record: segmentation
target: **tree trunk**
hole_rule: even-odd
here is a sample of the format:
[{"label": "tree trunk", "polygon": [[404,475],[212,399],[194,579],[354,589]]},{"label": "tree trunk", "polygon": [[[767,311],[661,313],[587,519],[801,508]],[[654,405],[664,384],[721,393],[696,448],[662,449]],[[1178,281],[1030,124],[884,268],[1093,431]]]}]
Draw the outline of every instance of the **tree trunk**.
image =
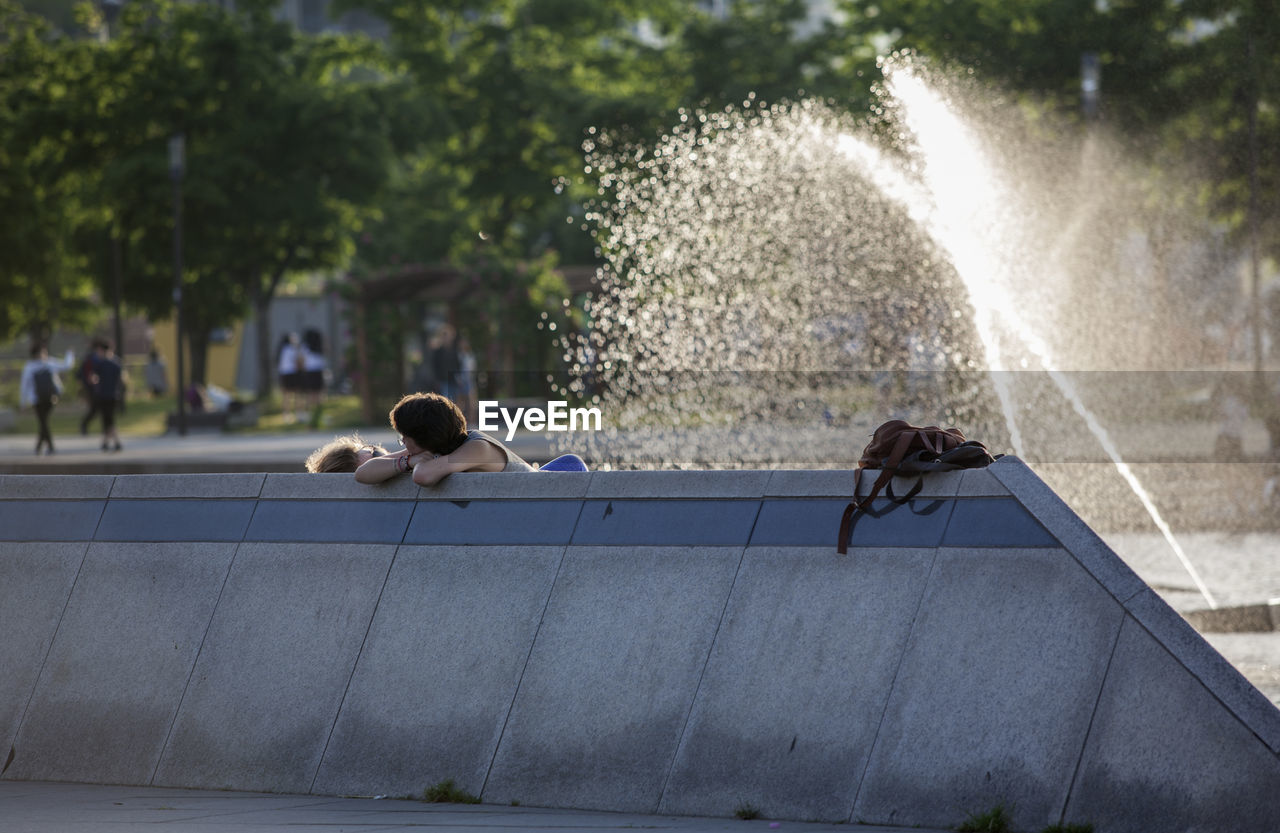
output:
[{"label": "tree trunk", "polygon": [[210,330],[203,326],[196,327],[189,324],[185,333],[190,359],[189,384],[207,385],[208,355],[208,349],[210,337]]},{"label": "tree trunk", "polygon": [[271,327],[270,314],[272,297],[264,291],[260,281],[255,280],[253,285],[252,300],[254,310],[257,345],[257,361],[258,375],[256,397],[260,403],[269,398],[273,390],[276,372],[275,347],[271,339]]}]

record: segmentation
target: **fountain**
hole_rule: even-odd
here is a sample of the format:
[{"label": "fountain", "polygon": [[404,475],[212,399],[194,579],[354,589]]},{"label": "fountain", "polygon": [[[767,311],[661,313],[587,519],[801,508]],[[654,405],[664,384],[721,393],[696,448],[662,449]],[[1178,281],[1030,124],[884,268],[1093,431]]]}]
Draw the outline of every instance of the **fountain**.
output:
[{"label": "fountain", "polygon": [[942,75],[911,56],[896,55],[884,63],[885,80],[870,118],[858,121],[815,102],[769,106],[750,101],[717,113],[689,112],[654,148],[617,147],[603,134],[587,145],[588,165],[601,174],[602,193],[590,216],[608,264],[589,310],[593,326],[586,339],[565,342],[575,395],[593,398],[615,429],[569,441],[608,468],[824,468],[853,466],[871,427],[888,418],[961,426],[968,435],[1037,464],[1050,482],[1094,527],[1157,532],[1192,586],[1176,588],[1215,608],[1216,600],[1129,460],[1162,463],[1193,424],[1211,432],[1217,423],[1205,395],[1225,374],[1204,372],[1207,293],[1221,292],[1222,252],[1206,222],[1179,208],[1097,131],[1022,109],[963,75]]}]

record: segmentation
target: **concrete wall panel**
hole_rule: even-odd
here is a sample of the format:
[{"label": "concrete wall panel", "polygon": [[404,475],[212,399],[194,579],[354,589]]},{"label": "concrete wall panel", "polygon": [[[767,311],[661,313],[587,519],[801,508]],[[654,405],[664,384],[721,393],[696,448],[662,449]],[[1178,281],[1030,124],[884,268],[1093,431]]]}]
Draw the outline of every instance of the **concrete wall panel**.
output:
[{"label": "concrete wall panel", "polygon": [[420,795],[425,787],[450,779],[472,794],[480,794],[564,551],[563,547],[400,547],[314,788],[321,793]]},{"label": "concrete wall panel", "polygon": [[52,642],[88,546],[84,543],[0,543],[0,635],[0,703],[0,766],[11,748],[21,720]]},{"label": "concrete wall panel", "polygon": [[246,541],[294,542],[304,541],[322,543],[355,542],[374,544],[398,544],[402,541],[414,508],[414,503],[402,500],[372,501],[324,500],[299,501],[295,500],[263,500],[258,503],[245,537]]},{"label": "concrete wall panel", "polygon": [[741,548],[605,547],[568,549],[482,797],[499,804],[514,800],[530,805],[609,809],[627,812],[655,812],[741,557]]},{"label": "concrete wall panel", "polygon": [[746,802],[774,816],[946,827],[1003,802],[1021,831],[1064,821],[1120,830],[1276,830],[1280,771],[1280,712],[1233,670],[1020,461],[1006,457],[989,468],[930,477],[913,502],[859,519],[850,556],[835,555],[835,534],[852,486],[852,472],[635,472],[475,474],[421,489],[404,478],[371,488],[338,474],[0,478],[0,664],[0,754],[14,748],[6,778],[406,795],[447,779],[489,801],[647,812],[729,813]]},{"label": "concrete wall panel", "polygon": [[252,500],[165,500],[113,499],[108,502],[95,536],[98,541],[241,541],[257,503]]},{"label": "concrete wall panel", "polygon": [[570,542],[582,508],[582,500],[456,500],[452,501],[420,501],[417,505],[404,540],[405,544],[524,545],[528,546],[557,545],[562,547]]},{"label": "concrete wall panel", "polygon": [[107,502],[102,500],[0,500],[0,540],[15,541],[91,541]]},{"label": "concrete wall panel", "polygon": [[1062,550],[944,550],[940,550],[850,819],[856,822],[947,827],[1003,803],[1017,829],[1039,829],[1059,819],[1123,616],[1123,609]]},{"label": "concrete wall panel", "polygon": [[573,544],[577,546],[719,546],[744,547],[749,541],[761,503],[755,500],[586,500],[573,535]]},{"label": "concrete wall panel", "polygon": [[748,548],[659,810],[665,813],[726,816],[746,802],[770,818],[799,818],[841,821],[848,817],[936,551],[925,549],[852,550],[847,557],[834,556],[831,548],[796,549]]},{"label": "concrete wall panel", "polygon": [[[956,500],[914,499],[900,505],[888,500],[875,500],[872,513],[860,513],[856,518],[850,540],[850,547],[936,547],[944,534]],[[849,502],[845,499],[811,499],[804,500],[770,499],[764,501],[750,540],[751,546],[824,547],[835,553],[842,515]]]},{"label": "concrete wall panel", "polygon": [[16,754],[8,778],[144,784],[151,780],[231,561],[235,545],[202,543],[132,544],[91,544],[16,742]]},{"label": "concrete wall panel", "polygon": [[241,544],[156,775],[156,785],[290,792],[309,792],[390,566],[395,547],[367,545]]},{"label": "concrete wall panel", "polygon": [[24,475],[0,474],[0,500],[13,499],[105,499],[110,494],[116,475]]},{"label": "concrete wall panel", "polygon": [[1132,618],[1126,618],[1121,636],[1065,816],[1068,822],[1093,824],[1096,830],[1122,830],[1128,833],[1216,833],[1229,830],[1280,831],[1280,761],[1262,740],[1216,702],[1214,695]]}]

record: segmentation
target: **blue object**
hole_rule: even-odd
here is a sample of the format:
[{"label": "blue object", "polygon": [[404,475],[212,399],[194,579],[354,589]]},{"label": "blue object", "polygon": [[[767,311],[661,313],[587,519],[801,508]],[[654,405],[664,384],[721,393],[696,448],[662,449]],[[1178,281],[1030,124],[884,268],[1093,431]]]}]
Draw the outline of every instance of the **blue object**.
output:
[{"label": "blue object", "polygon": [[575,454],[565,454],[553,459],[540,467],[538,471],[588,472],[589,470],[582,458]]}]

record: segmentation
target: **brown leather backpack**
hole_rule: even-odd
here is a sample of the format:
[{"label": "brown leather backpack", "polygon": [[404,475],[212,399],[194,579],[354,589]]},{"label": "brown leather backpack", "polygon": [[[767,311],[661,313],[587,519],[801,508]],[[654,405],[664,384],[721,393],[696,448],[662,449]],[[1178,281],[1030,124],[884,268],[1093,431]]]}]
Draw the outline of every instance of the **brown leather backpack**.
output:
[{"label": "brown leather backpack", "polygon": [[[901,420],[890,420],[876,428],[859,461],[856,473],[853,499],[843,512],[838,535],[837,551],[846,555],[849,541],[858,513],[867,511],[883,489],[887,498],[898,504],[906,503],[921,490],[925,473],[987,466],[995,459],[982,442],[966,440],[959,428],[918,427]],[[893,493],[892,478],[916,476],[916,481],[906,494],[899,496]],[[863,471],[869,468],[879,469],[879,474],[867,495],[859,497]]]}]

